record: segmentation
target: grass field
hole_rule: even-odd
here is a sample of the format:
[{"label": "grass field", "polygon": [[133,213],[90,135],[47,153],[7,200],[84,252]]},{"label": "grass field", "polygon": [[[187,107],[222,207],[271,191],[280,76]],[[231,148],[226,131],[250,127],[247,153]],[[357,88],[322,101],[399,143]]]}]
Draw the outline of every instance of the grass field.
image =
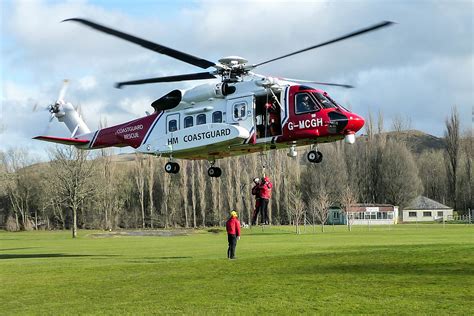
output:
[{"label": "grass field", "polygon": [[303,235],[294,235],[292,227],[281,227],[245,229],[237,248],[237,261],[226,260],[226,233],[194,232],[187,236],[163,237],[124,237],[94,238],[91,231],[81,231],[77,240],[70,239],[70,232],[28,232],[14,233],[0,232],[0,314],[132,314],[155,313],[202,314],[293,314],[297,313],[352,314],[473,314],[474,298],[474,225],[423,225],[399,225],[392,227],[355,227],[351,233],[344,227],[328,227],[326,232],[313,234],[309,226]]}]

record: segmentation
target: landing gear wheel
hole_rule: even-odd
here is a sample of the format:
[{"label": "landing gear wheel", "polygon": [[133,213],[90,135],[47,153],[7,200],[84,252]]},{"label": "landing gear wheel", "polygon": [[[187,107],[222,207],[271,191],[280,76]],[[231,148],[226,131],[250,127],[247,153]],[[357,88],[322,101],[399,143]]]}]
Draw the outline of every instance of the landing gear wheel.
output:
[{"label": "landing gear wheel", "polygon": [[211,177],[220,177],[222,173],[221,169],[218,167],[210,167],[208,170],[208,175]]},{"label": "landing gear wheel", "polygon": [[171,171],[175,174],[177,174],[179,172],[180,168],[179,164],[177,163],[173,163],[174,165],[173,171]]},{"label": "landing gear wheel", "polygon": [[307,154],[307,158],[309,162],[314,163],[320,163],[322,161],[323,157],[322,153],[318,151],[314,151],[312,150]]},{"label": "landing gear wheel", "polygon": [[175,174],[179,172],[180,168],[179,163],[169,162],[165,164],[165,170],[167,173],[171,173]]}]

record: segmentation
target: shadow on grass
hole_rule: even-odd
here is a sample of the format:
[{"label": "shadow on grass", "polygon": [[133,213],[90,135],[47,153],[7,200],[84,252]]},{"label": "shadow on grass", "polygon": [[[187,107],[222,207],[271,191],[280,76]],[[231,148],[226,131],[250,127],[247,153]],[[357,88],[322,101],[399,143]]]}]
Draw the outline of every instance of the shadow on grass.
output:
[{"label": "shadow on grass", "polygon": [[148,263],[155,263],[159,262],[163,260],[175,260],[192,259],[192,257],[190,256],[164,256],[162,257],[144,257],[143,259],[139,260],[127,260],[127,262],[136,263],[141,263],[139,264]]},{"label": "shadow on grass", "polygon": [[[170,259],[190,259],[193,257],[189,256],[169,256],[167,257],[158,257],[154,259],[158,259],[163,260]],[[151,258],[146,258],[149,259],[153,259]]]},{"label": "shadow on grass", "polygon": [[274,235],[296,235],[295,232],[287,230],[275,228],[270,226],[267,226],[262,229],[262,226],[255,226],[251,228],[246,230],[245,231],[245,235],[259,236]]},{"label": "shadow on grass", "polygon": [[[288,273],[293,274],[329,274],[380,275],[433,275],[474,276],[474,260],[468,261],[464,259],[469,247],[455,244],[438,244],[436,245],[410,245],[381,247],[377,246],[371,247],[355,247],[343,252],[313,253],[310,254],[286,257],[287,264],[286,271],[281,271],[282,274]],[[445,253],[440,252],[445,247]]]},{"label": "shadow on grass", "polygon": [[0,254],[0,260],[11,259],[23,259],[50,258],[70,258],[89,257],[105,257],[116,256],[114,255],[75,255],[71,254],[53,253],[47,253],[43,254]]},{"label": "shadow on grass", "polygon": [[39,247],[23,247],[21,248],[12,248],[0,249],[0,251],[6,251],[19,250],[30,249],[37,248]]}]

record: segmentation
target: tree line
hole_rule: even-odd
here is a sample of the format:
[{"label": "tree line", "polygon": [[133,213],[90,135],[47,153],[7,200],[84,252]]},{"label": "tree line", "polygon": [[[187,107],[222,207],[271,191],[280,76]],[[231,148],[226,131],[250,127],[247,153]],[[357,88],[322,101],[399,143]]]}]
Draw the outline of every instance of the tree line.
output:
[{"label": "tree line", "polygon": [[254,200],[251,195],[252,179],[266,174],[275,183],[268,211],[272,224],[299,224],[305,217],[313,222],[324,223],[327,219],[327,208],[332,205],[345,206],[355,203],[387,203],[404,207],[412,199],[421,194],[447,205],[462,213],[473,207],[473,134],[460,132],[458,112],[454,109],[445,123],[444,149],[416,153],[401,133],[409,124],[400,119],[394,120],[392,128],[398,132],[389,137],[383,131],[383,116],[374,119],[371,114],[366,123],[366,135],[352,146],[341,142],[318,145],[324,156],[323,163],[313,164],[306,161],[305,148],[299,148],[298,158],[288,158],[286,150],[272,150],[262,153],[228,158],[217,161],[223,172],[220,178],[207,177],[208,162],[180,160],[181,170],[177,175],[164,173],[165,158],[136,154],[132,161],[122,161],[108,149],[92,152],[77,150],[73,147],[59,146],[50,152],[51,159],[48,163],[35,164],[27,150],[12,149],[0,152],[0,224],[9,230],[54,229],[72,229],[75,236],[77,227],[84,229],[113,229],[190,227],[199,227],[223,225],[231,209],[238,210],[241,221],[249,224],[254,208]]}]

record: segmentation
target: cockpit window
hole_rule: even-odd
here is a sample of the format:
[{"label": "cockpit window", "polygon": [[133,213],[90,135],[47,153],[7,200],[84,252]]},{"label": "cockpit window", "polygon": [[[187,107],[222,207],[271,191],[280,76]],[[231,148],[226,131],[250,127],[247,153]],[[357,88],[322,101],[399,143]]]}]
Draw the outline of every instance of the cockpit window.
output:
[{"label": "cockpit window", "polygon": [[313,96],[316,98],[323,108],[336,108],[337,106],[337,105],[323,95],[317,92],[312,92]]},{"label": "cockpit window", "polygon": [[334,104],[338,107],[341,108],[347,112],[351,112],[348,109],[335,101],[326,93],[323,95],[328,99]]},{"label": "cockpit window", "polygon": [[318,106],[309,93],[299,93],[298,95],[297,93],[295,100],[296,110],[296,114],[300,114],[304,113],[313,112],[319,110]]}]

